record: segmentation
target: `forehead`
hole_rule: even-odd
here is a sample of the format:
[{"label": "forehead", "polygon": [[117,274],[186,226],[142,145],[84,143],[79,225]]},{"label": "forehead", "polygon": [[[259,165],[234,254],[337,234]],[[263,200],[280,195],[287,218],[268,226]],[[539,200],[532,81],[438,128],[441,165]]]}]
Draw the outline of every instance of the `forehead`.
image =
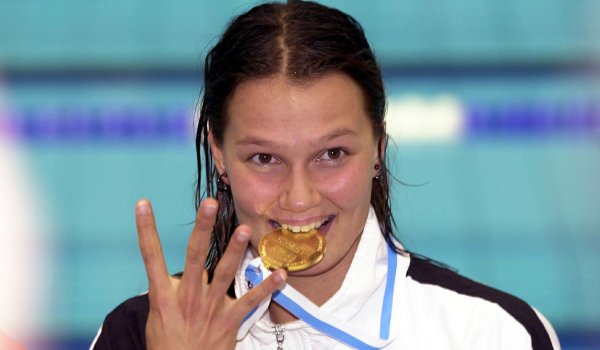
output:
[{"label": "forehead", "polygon": [[281,75],[246,81],[237,86],[228,104],[227,117],[228,121],[225,136],[239,136],[250,133],[269,134],[273,139],[281,134],[291,137],[309,136],[341,128],[359,131],[365,130],[372,131],[365,106],[363,93],[359,85],[351,78],[343,74],[332,74],[300,84],[291,82]]}]

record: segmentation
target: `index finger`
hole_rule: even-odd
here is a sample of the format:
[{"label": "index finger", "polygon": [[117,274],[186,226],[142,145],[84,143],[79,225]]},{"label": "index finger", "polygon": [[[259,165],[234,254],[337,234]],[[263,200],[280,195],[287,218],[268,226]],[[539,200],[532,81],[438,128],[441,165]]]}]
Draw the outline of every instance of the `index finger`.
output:
[{"label": "index finger", "polygon": [[170,282],[159,237],[158,235],[150,201],[144,199],[137,202],[135,210],[136,222],[140,250],[144,263],[149,283],[149,290],[160,290],[169,286]]}]

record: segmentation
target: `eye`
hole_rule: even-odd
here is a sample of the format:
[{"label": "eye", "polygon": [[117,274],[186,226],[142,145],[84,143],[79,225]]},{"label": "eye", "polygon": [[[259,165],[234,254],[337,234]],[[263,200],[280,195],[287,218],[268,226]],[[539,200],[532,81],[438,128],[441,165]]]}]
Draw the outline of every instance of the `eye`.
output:
[{"label": "eye", "polygon": [[257,153],[250,158],[251,161],[259,165],[266,165],[277,164],[279,161],[274,157],[270,154],[262,153]]},{"label": "eye", "polygon": [[318,159],[318,161],[336,161],[348,154],[347,153],[346,151],[340,148],[333,148],[326,150]]}]

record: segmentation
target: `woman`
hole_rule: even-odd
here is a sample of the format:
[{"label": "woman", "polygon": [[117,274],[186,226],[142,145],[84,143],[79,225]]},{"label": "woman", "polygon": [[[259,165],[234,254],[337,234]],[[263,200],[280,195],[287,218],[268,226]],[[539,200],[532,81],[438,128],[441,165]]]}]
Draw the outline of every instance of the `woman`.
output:
[{"label": "woman", "polygon": [[[393,234],[386,163],[385,96],[380,70],[359,23],[342,12],[310,2],[293,1],[257,6],[234,20],[206,58],[204,86],[196,143],[198,162],[198,213],[188,246],[183,276],[176,278],[167,273],[149,201],[141,200],[135,208],[141,250],[149,279],[149,293],[126,301],[107,317],[92,348],[97,349],[348,349],[415,349],[551,349],[558,346],[552,328],[535,310],[516,298],[464,278],[405,252]],[[296,268],[281,269],[269,262],[286,260],[288,255],[307,257],[306,251],[316,255]],[[319,244],[303,248],[300,237],[320,238]],[[285,244],[284,248],[265,249],[265,244]]]}]

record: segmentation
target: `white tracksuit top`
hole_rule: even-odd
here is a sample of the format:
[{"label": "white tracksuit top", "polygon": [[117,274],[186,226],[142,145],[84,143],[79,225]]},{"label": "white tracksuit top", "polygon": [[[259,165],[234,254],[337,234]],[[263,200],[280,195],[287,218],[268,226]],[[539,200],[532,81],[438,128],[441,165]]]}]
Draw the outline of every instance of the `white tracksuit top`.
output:
[{"label": "white tracksuit top", "polygon": [[[300,314],[302,319],[283,325],[283,341],[279,344],[285,349],[433,349],[515,350],[520,349],[559,349],[558,340],[550,324],[536,311],[524,302],[512,296],[474,282],[430,262],[407,255],[396,255],[388,246],[381,233],[374,211],[371,209],[353,261],[340,289],[322,307],[317,307],[290,286],[286,286],[279,292],[293,303]],[[236,349],[277,349],[278,345],[274,325],[267,310],[269,298],[243,323],[238,334],[238,344]],[[244,274],[249,265],[260,266],[260,261],[248,254],[236,276],[236,293],[238,297],[248,291],[249,281]],[[270,273],[262,268],[263,278]],[[387,271],[395,269],[395,274],[389,276]],[[347,339],[358,339],[349,344]]]}]

